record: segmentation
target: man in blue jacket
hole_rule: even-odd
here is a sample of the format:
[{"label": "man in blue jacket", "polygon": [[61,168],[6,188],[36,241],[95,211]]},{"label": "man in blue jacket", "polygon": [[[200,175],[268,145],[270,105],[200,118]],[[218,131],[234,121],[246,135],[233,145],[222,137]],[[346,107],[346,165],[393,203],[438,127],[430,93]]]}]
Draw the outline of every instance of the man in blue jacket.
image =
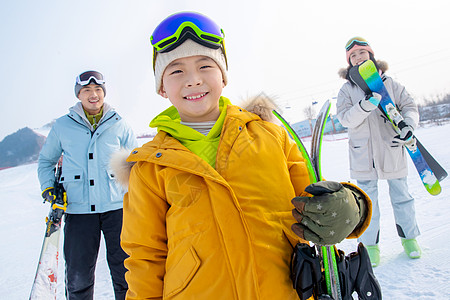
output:
[{"label": "man in blue jacket", "polygon": [[75,93],[80,102],[70,108],[69,113],[56,120],[39,155],[38,166],[38,174],[43,198],[49,201],[53,198],[54,168],[61,155],[63,155],[62,171],[60,179],[67,193],[67,206],[64,230],[64,256],[66,263],[66,295],[68,299],[93,299],[95,269],[102,231],[106,243],[107,259],[112,279],[116,299],[125,299],[127,284],[124,277],[126,270],[122,262],[127,256],[120,246],[120,236],[122,224],[122,211],[124,190],[115,182],[115,177],[109,166],[110,156],[123,148],[130,150],[137,147],[137,141],[131,129],[111,106],[104,102],[106,91],[103,75],[95,71],[88,71],[81,74],[76,78]]}]

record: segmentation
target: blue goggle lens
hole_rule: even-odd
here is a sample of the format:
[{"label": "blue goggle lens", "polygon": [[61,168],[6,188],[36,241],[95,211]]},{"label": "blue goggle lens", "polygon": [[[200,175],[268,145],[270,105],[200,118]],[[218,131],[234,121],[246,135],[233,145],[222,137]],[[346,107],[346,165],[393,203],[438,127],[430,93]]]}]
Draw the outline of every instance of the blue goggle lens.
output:
[{"label": "blue goggle lens", "polygon": [[181,13],[173,14],[162,21],[155,29],[151,37],[151,43],[157,52],[165,50],[168,47],[175,44],[186,31],[185,28],[189,31],[191,35],[198,38],[204,42],[214,44],[219,48],[224,37],[223,32],[217,24],[209,18],[201,14],[193,12],[183,12]]}]

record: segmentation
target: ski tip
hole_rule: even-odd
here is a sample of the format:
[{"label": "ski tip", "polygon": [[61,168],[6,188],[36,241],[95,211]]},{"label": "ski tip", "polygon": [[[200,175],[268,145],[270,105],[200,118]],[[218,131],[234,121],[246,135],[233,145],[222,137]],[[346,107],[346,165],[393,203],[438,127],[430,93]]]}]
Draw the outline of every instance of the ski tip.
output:
[{"label": "ski tip", "polygon": [[442,189],[438,181],[436,181],[436,183],[432,185],[426,185],[425,187],[427,190],[431,195],[436,196],[440,194],[442,190]]},{"label": "ski tip", "polygon": [[445,179],[448,175],[446,171],[445,173],[445,169],[442,173],[441,171],[441,175],[440,173],[438,178],[437,178],[439,182],[440,182]]}]

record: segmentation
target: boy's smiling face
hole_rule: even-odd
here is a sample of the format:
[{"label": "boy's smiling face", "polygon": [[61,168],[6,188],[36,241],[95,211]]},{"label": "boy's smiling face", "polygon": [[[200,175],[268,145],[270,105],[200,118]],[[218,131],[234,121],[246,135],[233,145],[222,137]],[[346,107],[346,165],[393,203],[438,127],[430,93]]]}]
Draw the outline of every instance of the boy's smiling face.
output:
[{"label": "boy's smiling face", "polygon": [[221,95],[224,84],[221,70],[214,60],[205,56],[192,56],[177,59],[168,65],[164,72],[162,79],[162,86],[159,94],[165,98],[168,98],[177,110],[182,121],[187,122],[197,122],[216,121],[220,114],[219,105],[219,99]]}]

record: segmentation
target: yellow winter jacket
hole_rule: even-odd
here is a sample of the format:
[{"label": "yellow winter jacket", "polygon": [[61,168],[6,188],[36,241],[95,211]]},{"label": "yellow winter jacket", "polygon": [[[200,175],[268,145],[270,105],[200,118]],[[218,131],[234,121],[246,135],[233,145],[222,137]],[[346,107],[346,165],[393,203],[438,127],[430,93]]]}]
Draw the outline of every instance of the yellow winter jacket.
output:
[{"label": "yellow winter jacket", "polygon": [[131,170],[128,191],[124,199],[124,214],[122,234],[122,247],[129,255],[124,264],[128,270],[126,277],[129,287],[126,299],[272,299],[299,299],[289,277],[289,264],[294,245],[300,240],[291,230],[291,225],[296,222],[291,213],[292,209],[291,199],[300,194],[310,182],[306,166],[299,150],[282,127],[262,120],[258,116],[229,104],[221,135],[215,169],[164,131],[160,131],[153,140],[132,152],[127,161],[136,163]]}]

